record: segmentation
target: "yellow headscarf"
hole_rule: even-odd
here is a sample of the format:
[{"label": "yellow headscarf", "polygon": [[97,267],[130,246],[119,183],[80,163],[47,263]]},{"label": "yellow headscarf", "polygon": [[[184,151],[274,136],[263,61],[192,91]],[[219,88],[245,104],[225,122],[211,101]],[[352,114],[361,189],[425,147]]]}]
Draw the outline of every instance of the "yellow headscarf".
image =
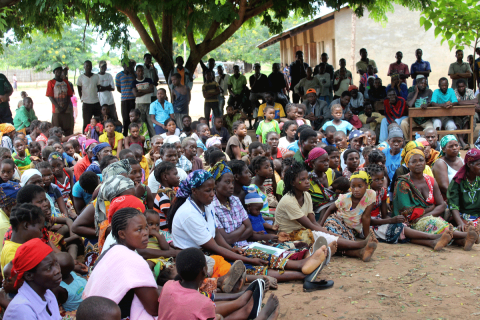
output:
[{"label": "yellow headscarf", "polygon": [[11,124],[7,123],[3,123],[1,124],[0,125],[0,139],[2,138],[4,134],[11,133],[9,132],[15,131],[15,127]]},{"label": "yellow headscarf", "polygon": [[408,142],[402,151],[401,156],[401,164],[407,163],[408,165],[408,161],[405,161],[406,154],[411,151],[411,150],[419,147],[423,149],[424,149],[424,147],[422,143],[418,141],[414,140],[409,142]]},{"label": "yellow headscarf", "polygon": [[405,158],[405,162],[407,165],[408,167],[408,164],[412,156],[418,154],[416,155],[420,155],[425,158],[424,152],[418,149],[412,149],[406,154]]},{"label": "yellow headscarf", "polygon": [[357,171],[352,174],[350,178],[350,182],[351,181],[356,178],[364,180],[367,184],[369,188],[370,187],[371,179],[370,175],[364,171],[362,169],[361,171]]}]

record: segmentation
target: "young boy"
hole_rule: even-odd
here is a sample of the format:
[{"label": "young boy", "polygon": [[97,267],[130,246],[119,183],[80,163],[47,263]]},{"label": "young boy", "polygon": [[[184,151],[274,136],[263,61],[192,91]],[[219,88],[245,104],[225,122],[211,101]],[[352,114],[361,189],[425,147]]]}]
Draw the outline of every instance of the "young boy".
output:
[{"label": "young boy", "polygon": [[336,131],[334,135],[334,138],[335,144],[340,153],[341,153],[347,148],[348,144],[347,137],[344,131]]},{"label": "young boy", "polygon": [[6,183],[10,181],[16,181],[13,178],[15,171],[15,164],[13,160],[11,159],[5,159],[1,161],[0,166],[0,177],[2,181],[2,183]]},{"label": "young boy", "polygon": [[278,132],[276,133],[280,134],[280,129],[277,121],[275,119],[274,121],[275,115],[275,111],[274,107],[267,105],[264,110],[265,118],[265,120],[262,120],[259,124],[257,128],[256,133],[258,137],[258,141],[262,143],[266,143],[266,136],[268,132],[273,131]]},{"label": "young boy", "polygon": [[166,120],[170,118],[175,119],[174,114],[173,105],[168,101],[166,101],[167,94],[165,88],[159,88],[156,95],[157,100],[156,100],[150,104],[149,115],[153,123],[156,134],[161,134],[166,132],[164,124]]},{"label": "young boy", "polygon": [[257,192],[251,192],[246,194],[245,199],[245,204],[247,208],[248,215],[251,222],[254,233],[263,234],[267,233],[269,231],[275,234],[278,229],[278,225],[273,226],[265,221],[262,216],[261,212],[260,212],[264,204],[263,200]]},{"label": "young boy", "polygon": [[323,125],[322,130],[325,131],[328,126],[333,126],[335,127],[337,131],[342,131],[346,134],[353,129],[353,125],[345,120],[341,120],[343,113],[343,109],[341,105],[340,104],[336,104],[331,107],[331,115],[332,113],[333,120],[328,121]]},{"label": "young boy", "polygon": [[61,304],[65,311],[72,311],[77,310],[79,306],[82,301],[82,295],[87,282],[85,278],[79,276],[73,271],[75,266],[75,262],[71,255],[65,252],[61,252],[56,254],[57,259],[61,269],[62,281],[59,287],[55,288],[53,292],[55,293],[57,297],[65,297],[65,300],[58,300],[59,304]]},{"label": "young boy", "polygon": [[219,109],[219,102],[218,98],[220,91],[218,84],[213,78],[213,72],[206,72],[206,81],[202,88],[203,95],[205,99],[204,109],[205,111],[205,117],[207,121],[208,126],[211,110],[216,118],[221,116],[221,112]]},{"label": "young boy", "polygon": [[[129,112],[130,123],[134,122],[139,124],[139,134],[144,137],[145,137],[145,141],[144,148],[146,149],[150,149],[150,137],[147,125],[144,121],[142,124],[141,118],[141,114],[140,110],[136,109],[134,109]],[[131,135],[130,131],[128,135]]]},{"label": "young boy", "polygon": [[214,124],[211,129],[210,131],[212,136],[219,135],[222,139],[222,148],[225,150],[227,143],[230,138],[230,134],[229,134],[227,129],[223,126],[223,118],[219,117],[214,119]]},{"label": "young boy", "polygon": [[71,157],[77,162],[83,158],[79,155],[79,154],[75,152],[74,141],[76,142],[76,140],[72,140],[63,144],[64,151],[67,155]]},{"label": "young boy", "polygon": [[329,126],[325,128],[325,137],[320,140],[328,146],[332,146],[334,147],[336,146],[335,143],[334,136],[337,130],[336,129],[334,126]]},{"label": "young boy", "polygon": [[30,155],[27,149],[26,148],[25,141],[18,137],[13,140],[14,147],[16,151],[12,156],[15,164],[20,172],[22,175],[25,170],[30,169],[31,162]]},{"label": "young boy", "polygon": [[242,157],[242,161],[244,161],[248,166],[251,162],[255,157],[260,156],[265,156],[265,151],[261,142],[255,141],[248,146],[248,154]]},{"label": "young boy", "polygon": [[239,120],[244,120],[247,118],[243,111],[239,110],[240,109],[235,110],[232,106],[227,106],[226,110],[227,114],[223,116],[223,121],[224,125],[227,129],[230,135],[234,135],[232,127],[233,123]]},{"label": "young boy", "polygon": [[87,137],[87,139],[94,139],[98,141],[99,141],[99,136],[103,134],[103,126],[100,122],[98,117],[92,117],[89,124],[86,126],[85,131],[84,131]]}]

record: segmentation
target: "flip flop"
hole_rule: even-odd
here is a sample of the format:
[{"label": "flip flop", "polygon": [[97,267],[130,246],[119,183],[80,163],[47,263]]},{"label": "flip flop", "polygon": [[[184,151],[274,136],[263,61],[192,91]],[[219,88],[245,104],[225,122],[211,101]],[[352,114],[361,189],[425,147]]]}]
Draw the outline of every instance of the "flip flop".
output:
[{"label": "flip flop", "polygon": [[309,250],[310,256],[312,255],[319,249],[324,245],[328,247],[328,243],[326,239],[323,237],[321,236],[317,238],[312,246]]},{"label": "flip flop", "polygon": [[257,318],[258,314],[260,313],[262,304],[263,296],[265,285],[264,281],[262,279],[258,279],[253,282],[259,281],[258,282],[257,286],[255,289],[252,296],[254,300],[254,304],[251,312],[248,318],[246,319],[253,319]]},{"label": "flip flop", "polygon": [[[305,277],[304,281],[306,282],[310,282],[314,281],[320,272],[323,268],[330,260],[329,258],[330,256],[331,251],[329,249],[329,252],[325,260],[310,274]],[[328,244],[324,237],[320,237],[315,241],[314,246],[317,245],[319,249],[322,245],[328,246]]]},{"label": "flip flop", "polygon": [[226,274],[228,275],[224,281],[221,288],[224,293],[230,293],[235,285],[242,276],[246,270],[245,266],[243,262],[239,260],[236,260],[232,265],[228,273]]},{"label": "flip flop", "polygon": [[309,292],[319,290],[324,290],[333,287],[334,283],[334,281],[330,280],[322,280],[317,282],[305,281],[303,285],[303,291],[305,292]]}]

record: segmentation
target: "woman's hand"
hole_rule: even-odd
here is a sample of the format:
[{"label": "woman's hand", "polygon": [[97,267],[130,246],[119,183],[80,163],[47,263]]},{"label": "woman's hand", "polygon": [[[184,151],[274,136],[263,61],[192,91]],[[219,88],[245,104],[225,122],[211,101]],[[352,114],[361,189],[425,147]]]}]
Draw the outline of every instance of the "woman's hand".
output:
[{"label": "woman's hand", "polygon": [[241,248],[237,247],[233,247],[231,251],[238,254],[243,255],[245,255],[245,251]]}]

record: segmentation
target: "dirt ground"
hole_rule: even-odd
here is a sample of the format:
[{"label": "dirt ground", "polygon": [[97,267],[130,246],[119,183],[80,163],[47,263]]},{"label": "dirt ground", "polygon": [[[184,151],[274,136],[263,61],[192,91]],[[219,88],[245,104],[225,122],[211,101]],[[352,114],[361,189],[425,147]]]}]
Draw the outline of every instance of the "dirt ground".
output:
[{"label": "dirt ground", "polygon": [[480,319],[480,285],[478,281],[480,270],[480,245],[475,246],[469,253],[458,247],[450,246],[438,253],[428,248],[411,244],[402,244],[392,245],[380,243],[371,261],[367,263],[347,257],[334,257],[328,266],[324,268],[319,278],[335,281],[334,287],[328,290],[304,293],[300,282],[281,284],[276,292],[281,304],[280,319],[326,319]]}]

